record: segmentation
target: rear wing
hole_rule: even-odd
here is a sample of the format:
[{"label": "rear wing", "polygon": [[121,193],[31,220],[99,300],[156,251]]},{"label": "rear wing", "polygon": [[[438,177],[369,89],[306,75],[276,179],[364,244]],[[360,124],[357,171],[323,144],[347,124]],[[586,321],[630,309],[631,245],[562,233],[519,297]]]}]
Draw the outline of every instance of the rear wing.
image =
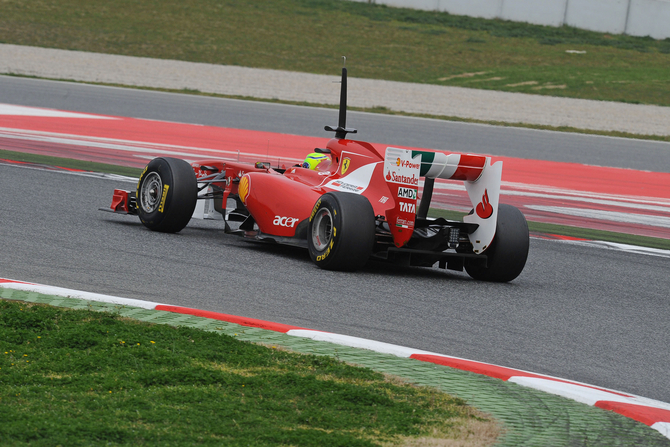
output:
[{"label": "rear wing", "polygon": [[[464,222],[478,225],[477,230],[468,235],[473,247],[474,253],[481,253],[489,246],[495,236],[502,172],[502,160],[491,165],[490,157],[468,154],[447,154],[439,152],[414,151],[390,147],[386,149],[384,175],[387,182],[395,195],[404,200],[397,200],[396,207],[386,214],[397,244],[398,240],[409,240],[409,236],[398,234],[399,239],[395,237],[394,222],[398,233],[398,223],[412,223],[399,228],[413,228],[416,216],[425,218],[431,199],[434,180],[438,178],[463,181],[474,211],[463,218]],[[417,196],[412,190],[417,191],[420,177],[424,178],[424,188],[418,213],[415,208]]]}]

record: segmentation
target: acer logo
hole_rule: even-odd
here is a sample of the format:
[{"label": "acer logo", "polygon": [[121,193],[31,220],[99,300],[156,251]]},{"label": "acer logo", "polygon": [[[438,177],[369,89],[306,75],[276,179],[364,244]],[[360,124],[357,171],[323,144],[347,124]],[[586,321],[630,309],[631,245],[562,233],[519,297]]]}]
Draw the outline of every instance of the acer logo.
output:
[{"label": "acer logo", "polygon": [[278,226],[284,227],[293,228],[295,224],[299,219],[298,218],[288,217],[275,216],[273,223],[273,225]]},{"label": "acer logo", "polygon": [[416,200],[417,196],[417,189],[399,187],[398,192],[398,197],[407,199]]},{"label": "acer logo", "polygon": [[492,215],[494,210],[492,205],[490,203],[487,190],[485,189],[484,193],[482,197],[482,202],[479,203],[476,208],[476,212],[479,217],[483,219],[488,219]]},{"label": "acer logo", "polygon": [[416,205],[413,203],[399,202],[401,212],[406,212],[415,213],[416,211]]}]

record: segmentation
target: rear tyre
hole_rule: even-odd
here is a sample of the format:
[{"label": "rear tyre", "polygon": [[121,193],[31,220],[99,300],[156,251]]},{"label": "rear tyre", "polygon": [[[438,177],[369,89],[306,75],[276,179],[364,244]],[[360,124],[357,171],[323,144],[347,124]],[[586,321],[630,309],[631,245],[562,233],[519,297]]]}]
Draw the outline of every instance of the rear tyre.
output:
[{"label": "rear tyre", "polygon": [[487,257],[487,267],[476,265],[465,265],[465,269],[472,278],[479,280],[501,282],[509,282],[519,276],[525,266],[529,249],[529,232],[526,220],[520,210],[510,205],[499,204],[496,233],[491,245],[484,252]]},{"label": "rear tyre", "polygon": [[354,271],[364,266],[372,253],[375,239],[375,220],[373,208],[367,198],[357,194],[338,192],[330,192],[321,196],[314,206],[309,222],[307,239],[311,259],[318,267],[329,270],[348,271]]},{"label": "rear tyre", "polygon": [[166,157],[153,159],[145,168],[139,179],[136,193],[137,209],[141,222],[148,228],[155,231],[170,233],[176,233],[183,229],[188,223],[194,211],[197,199],[197,181],[192,167],[184,160]]}]

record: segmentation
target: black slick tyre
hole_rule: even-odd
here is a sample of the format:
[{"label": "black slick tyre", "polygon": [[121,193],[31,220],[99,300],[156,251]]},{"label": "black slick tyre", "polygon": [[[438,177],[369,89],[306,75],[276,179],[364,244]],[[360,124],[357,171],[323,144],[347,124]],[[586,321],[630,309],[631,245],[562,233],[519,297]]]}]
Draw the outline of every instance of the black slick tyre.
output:
[{"label": "black slick tyre", "polygon": [[479,280],[499,282],[508,282],[518,277],[524,268],[527,259],[529,248],[529,232],[527,222],[520,210],[510,205],[499,204],[496,233],[491,244],[483,253],[488,256],[486,268],[479,265],[465,265],[465,269],[472,278]]},{"label": "black slick tyre", "polygon": [[373,208],[367,198],[356,194],[340,192],[330,192],[321,196],[314,206],[310,217],[307,236],[309,252],[312,260],[318,267],[329,270],[346,271],[354,271],[364,266],[372,253],[375,239],[375,220]]},{"label": "black slick tyre", "polygon": [[192,167],[184,160],[168,157],[154,158],[145,168],[139,179],[136,192],[137,208],[138,214],[143,225],[152,230],[161,232],[174,233],[181,231],[188,223],[194,211],[197,199],[197,181]]}]

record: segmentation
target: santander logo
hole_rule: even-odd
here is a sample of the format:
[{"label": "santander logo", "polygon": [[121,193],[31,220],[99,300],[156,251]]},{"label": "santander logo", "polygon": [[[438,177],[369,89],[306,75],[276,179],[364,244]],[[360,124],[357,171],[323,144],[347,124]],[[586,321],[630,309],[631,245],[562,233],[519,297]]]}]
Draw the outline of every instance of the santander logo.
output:
[{"label": "santander logo", "polygon": [[487,190],[485,188],[484,194],[482,197],[482,202],[479,203],[476,208],[476,212],[479,217],[483,219],[488,219],[492,215],[494,210],[492,205],[490,203]]}]

